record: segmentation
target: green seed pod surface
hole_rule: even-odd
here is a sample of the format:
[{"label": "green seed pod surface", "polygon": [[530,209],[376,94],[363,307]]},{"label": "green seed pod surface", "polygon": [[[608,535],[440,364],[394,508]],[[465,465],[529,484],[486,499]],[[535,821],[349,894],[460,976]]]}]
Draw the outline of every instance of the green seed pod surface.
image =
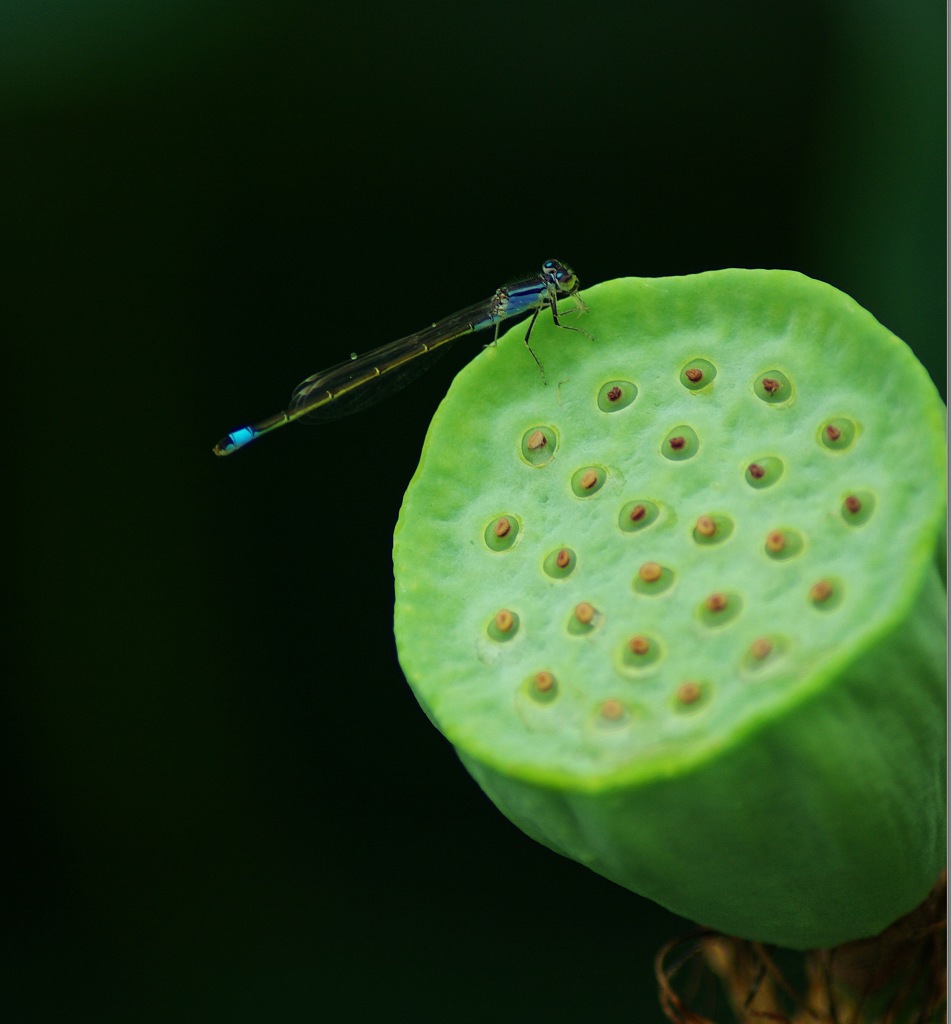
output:
[{"label": "green seed pod surface", "polygon": [[[578,317],[562,302],[561,320],[592,335],[558,329],[543,313],[531,338],[548,378],[546,386],[515,329],[462,370],[434,418],[394,536],[396,637],[401,663],[418,701],[495,804],[529,836],[677,913],[732,935],[801,949],[828,946],[877,933],[924,898],[945,863],[945,590],[943,578],[945,503],[944,405],[911,350],[846,295],[793,272],[726,270],[679,278],[614,280],[583,292],[590,311]],[[525,438],[545,436],[544,459]]]}]

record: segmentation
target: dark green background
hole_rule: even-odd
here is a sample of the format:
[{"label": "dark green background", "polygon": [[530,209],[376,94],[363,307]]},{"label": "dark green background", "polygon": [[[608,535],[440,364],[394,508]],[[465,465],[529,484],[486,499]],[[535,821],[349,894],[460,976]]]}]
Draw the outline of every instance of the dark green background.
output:
[{"label": "dark green background", "polygon": [[8,590],[0,763],[5,799],[0,1013],[5,1021],[314,1021],[600,1021],[659,1021],[651,973],[652,952],[685,923],[523,838],[482,796],[416,705],[397,665],[392,637],[391,533],[432,412],[455,371],[479,346],[464,343],[411,389],[355,418],[277,434],[230,461],[213,459],[210,446],[227,430],[280,408],[298,379],[349,354],[387,342],[475,300],[551,255],[572,262],[584,282],[739,266],[794,268],[843,288],[913,346],[944,386],[944,5],[934,0],[596,4],[299,4],[284,0],[118,0],[52,5],[6,0],[0,15],[2,319]]}]

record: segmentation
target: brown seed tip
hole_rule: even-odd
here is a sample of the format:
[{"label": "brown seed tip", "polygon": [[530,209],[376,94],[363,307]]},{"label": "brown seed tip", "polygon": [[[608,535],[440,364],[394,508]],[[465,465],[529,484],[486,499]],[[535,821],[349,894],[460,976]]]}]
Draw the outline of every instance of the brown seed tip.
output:
[{"label": "brown seed tip", "polygon": [[753,463],[748,466],[748,471],[751,477],[755,479],[762,479],[765,475],[765,468],[759,464]]},{"label": "brown seed tip", "polygon": [[589,602],[581,602],[574,608],[574,613],[577,620],[583,625],[587,625],[592,622],[596,612],[594,607]]},{"label": "brown seed tip", "polygon": [[564,569],[571,563],[571,554],[569,550],[565,548],[561,548],[557,553],[555,561],[558,568]]},{"label": "brown seed tip", "polygon": [[598,474],[593,468],[585,470],[580,479],[580,484],[581,488],[587,490],[592,488],[598,483]]},{"label": "brown seed tip", "polygon": [[766,539],[766,547],[768,551],[777,553],[783,550],[786,545],[786,538],[784,533],[780,530],[773,530],[768,533]]},{"label": "brown seed tip", "polygon": [[660,564],[653,562],[646,562],[639,568],[639,575],[642,581],[649,583],[655,582],[661,578],[663,570]]},{"label": "brown seed tip", "polygon": [[844,507],[849,513],[856,514],[861,510],[862,504],[859,498],[854,495],[849,495],[844,502]]},{"label": "brown seed tip", "polygon": [[534,686],[537,691],[541,693],[549,692],[553,688],[555,681],[554,677],[550,672],[542,670],[536,673],[534,680]]},{"label": "brown seed tip", "polygon": [[645,518],[647,511],[646,507],[642,504],[636,504],[630,512],[629,517],[632,522],[637,522]]},{"label": "brown seed tip", "polygon": [[683,449],[686,444],[686,439],[682,436],[677,436],[669,439],[669,444],[672,449],[678,451]]},{"label": "brown seed tip", "polygon": [[602,702],[601,707],[601,714],[603,718],[609,721],[616,721],[622,718],[624,711],[624,706],[619,700],[611,698]]},{"label": "brown seed tip", "polygon": [[511,522],[507,517],[503,516],[498,519],[494,525],[494,533],[496,537],[501,538],[507,536],[511,529]]},{"label": "brown seed tip", "polygon": [[706,537],[710,537],[714,536],[717,530],[716,524],[713,518],[707,515],[701,515],[696,522],[696,530],[699,535]]},{"label": "brown seed tip", "polygon": [[628,642],[628,647],[633,654],[641,656],[647,654],[650,648],[649,640],[645,637],[640,635],[635,635],[630,638]]},{"label": "brown seed tip", "polygon": [[499,632],[506,633],[510,631],[514,623],[514,617],[512,612],[506,609],[500,609],[495,616],[495,624]]},{"label": "brown seed tip", "polygon": [[780,389],[781,385],[780,381],[767,377],[762,379],[762,388],[769,394],[775,394]]},{"label": "brown seed tip", "polygon": [[750,647],[750,654],[753,659],[761,661],[765,659],[770,653],[773,647],[772,643],[768,638],[760,637],[753,641]]},{"label": "brown seed tip", "polygon": [[695,704],[701,698],[701,688],[699,684],[693,681],[687,681],[679,685],[676,692],[677,701],[685,705]]},{"label": "brown seed tip", "polygon": [[833,593],[833,585],[828,581],[823,579],[816,582],[810,589],[810,598],[815,603],[822,603],[829,599]]},{"label": "brown seed tip", "polygon": [[618,401],[622,396],[622,390],[618,385],[614,385],[607,393],[606,397],[611,403]]},{"label": "brown seed tip", "polygon": [[724,611],[728,605],[728,598],[726,594],[720,593],[713,593],[707,597],[704,603],[705,607],[709,612],[716,613]]},{"label": "brown seed tip", "polygon": [[832,424],[826,425],[825,431],[826,435],[831,442],[837,442],[841,436],[841,430]]},{"label": "brown seed tip", "polygon": [[535,430],[530,435],[526,443],[528,450],[532,451],[536,451],[547,445],[547,438],[545,434],[542,430]]},{"label": "brown seed tip", "polygon": [[696,383],[703,379],[703,371],[699,368],[688,368],[684,373],[685,377],[692,382]]}]

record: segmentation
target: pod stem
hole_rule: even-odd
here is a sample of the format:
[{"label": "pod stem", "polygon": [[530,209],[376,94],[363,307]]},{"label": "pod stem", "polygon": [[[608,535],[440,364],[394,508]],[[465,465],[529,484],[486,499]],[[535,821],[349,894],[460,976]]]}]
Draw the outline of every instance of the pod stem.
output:
[{"label": "pod stem", "polygon": [[946,1019],[946,871],[921,905],[876,936],[833,947],[796,953],[702,929],[666,943],[654,960],[661,1008],[672,1024],[724,1024],[725,1019],[715,1002],[720,988],[737,1022],[771,1021],[775,1024],[896,1024],[935,1024]]}]

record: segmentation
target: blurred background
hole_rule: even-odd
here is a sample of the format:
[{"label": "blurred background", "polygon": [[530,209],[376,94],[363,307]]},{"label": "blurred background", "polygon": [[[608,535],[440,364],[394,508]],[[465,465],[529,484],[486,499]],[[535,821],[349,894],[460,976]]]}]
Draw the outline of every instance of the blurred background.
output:
[{"label": "blurred background", "polygon": [[912,346],[945,393],[945,6],[937,0],[827,0],[566,4],[319,4],[277,0],[5,0],[0,15],[0,329],[6,354],[7,584],[0,762],[5,811],[0,1008],[4,1021],[359,1021],[661,1021],[650,964],[656,949],[688,924],[529,841],[490,806],[417,706],[397,664],[392,635],[391,534],[432,413],[454,374],[480,347],[465,341],[408,390],[354,418],[279,433],[230,460],[215,460],[210,447],[226,431],[280,409],[298,380],[350,353],[383,344],[477,300],[551,256],[571,262],[586,285],[614,277],[676,275],[730,266],[794,268],[845,290]]}]

